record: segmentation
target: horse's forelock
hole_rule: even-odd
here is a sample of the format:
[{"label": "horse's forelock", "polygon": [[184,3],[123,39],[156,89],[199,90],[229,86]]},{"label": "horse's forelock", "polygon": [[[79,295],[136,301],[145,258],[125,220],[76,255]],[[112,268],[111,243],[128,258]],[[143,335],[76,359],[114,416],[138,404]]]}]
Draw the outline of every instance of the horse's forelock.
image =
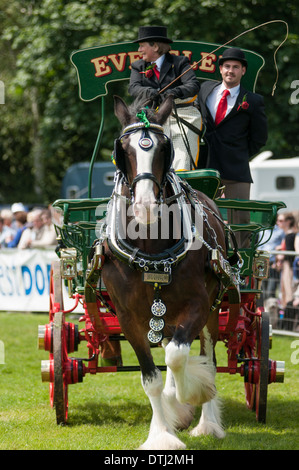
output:
[{"label": "horse's forelock", "polygon": [[156,121],[156,114],[154,109],[148,107],[148,98],[147,100],[141,99],[137,99],[130,105],[129,110],[131,114],[131,123],[136,122],[138,122],[137,114],[141,112],[142,110],[146,110],[146,114],[149,121],[155,123]]}]

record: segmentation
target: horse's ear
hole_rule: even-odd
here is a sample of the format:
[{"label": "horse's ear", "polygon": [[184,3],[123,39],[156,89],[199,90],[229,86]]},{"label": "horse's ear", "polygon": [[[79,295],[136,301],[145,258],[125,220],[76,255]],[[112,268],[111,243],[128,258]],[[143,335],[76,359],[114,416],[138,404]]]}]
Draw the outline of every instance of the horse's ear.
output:
[{"label": "horse's ear", "polygon": [[171,113],[173,108],[173,96],[169,95],[162,103],[159,107],[159,108],[155,116],[158,124],[163,125]]},{"label": "horse's ear", "polygon": [[129,110],[125,102],[119,96],[115,95],[114,96],[114,112],[116,116],[124,128],[126,125],[130,120],[131,115],[130,114]]}]

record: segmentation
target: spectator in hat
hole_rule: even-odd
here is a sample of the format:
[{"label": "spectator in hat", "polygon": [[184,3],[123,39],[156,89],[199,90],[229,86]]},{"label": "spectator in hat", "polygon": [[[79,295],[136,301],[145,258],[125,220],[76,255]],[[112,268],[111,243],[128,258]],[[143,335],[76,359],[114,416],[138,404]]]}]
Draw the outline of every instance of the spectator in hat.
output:
[{"label": "spectator in hat", "polygon": [[[247,62],[244,52],[237,48],[227,48],[219,60],[219,67],[223,82],[206,81],[201,86],[198,98],[199,105],[206,128],[206,133],[205,137],[208,145],[208,154],[199,156],[206,159],[200,161],[200,166],[204,166],[218,170],[220,175],[225,197],[233,199],[249,199],[252,180],[249,163],[250,158],[260,151],[261,147],[265,145],[267,140],[267,119],[265,114],[264,101],[261,95],[248,91],[242,86],[241,81],[247,70]],[[235,216],[235,223],[246,223],[248,219],[248,213],[239,211]]]},{"label": "spectator in hat", "polygon": [[18,203],[13,203],[11,207],[11,212],[14,214],[18,212],[27,212],[25,206],[20,202],[16,202]]},{"label": "spectator in hat", "polygon": [[14,213],[14,219],[17,229],[16,228],[16,233],[14,237],[11,241],[8,242],[6,246],[9,248],[17,248],[22,235],[24,231],[27,227],[27,212],[25,211],[18,211]]},{"label": "spectator in hat", "polygon": [[[200,112],[194,105],[199,89],[199,83],[187,57],[183,56],[176,56],[170,53],[172,40],[167,37],[167,28],[163,26],[145,26],[139,28],[138,40],[132,41],[140,44],[138,50],[143,58],[133,62],[130,79],[129,94],[135,98],[143,99],[156,106],[170,94],[174,99],[174,111],[164,126],[164,132],[172,139],[175,155],[173,166],[175,170],[189,170],[196,167],[199,154],[200,134],[202,123]],[[187,73],[173,82],[178,77],[187,70]],[[162,90],[169,85],[166,91]]]},{"label": "spectator in hat", "polygon": [[17,202],[12,204],[11,208],[12,216],[13,214],[12,227],[16,230],[20,229],[19,228],[19,224],[18,221],[14,220],[16,219],[16,214],[21,213],[26,213],[28,212],[23,203],[19,202]]}]

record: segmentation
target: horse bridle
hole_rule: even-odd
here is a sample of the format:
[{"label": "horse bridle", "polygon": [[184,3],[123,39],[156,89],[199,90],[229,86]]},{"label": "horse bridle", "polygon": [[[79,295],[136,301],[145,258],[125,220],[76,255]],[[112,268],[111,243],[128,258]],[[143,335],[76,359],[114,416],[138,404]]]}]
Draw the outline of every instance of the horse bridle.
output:
[{"label": "horse bridle", "polygon": [[[164,132],[163,127],[154,123],[137,122],[125,127],[121,136],[115,140],[114,147],[114,159],[118,170],[122,173],[124,182],[129,188],[131,195],[133,195],[136,184],[141,180],[148,179],[154,182],[157,186],[159,190],[160,198],[162,193],[163,188],[167,181],[167,172],[170,168],[174,156],[172,143],[168,136]],[[164,136],[166,142],[169,147],[169,153],[167,168],[165,165],[161,184],[153,173],[145,172],[136,175],[130,185],[128,180],[124,163],[124,151],[122,145],[122,140],[123,138],[139,131],[142,130],[142,134],[138,144],[142,150],[147,151],[153,147],[154,143],[150,136],[149,132]]]}]

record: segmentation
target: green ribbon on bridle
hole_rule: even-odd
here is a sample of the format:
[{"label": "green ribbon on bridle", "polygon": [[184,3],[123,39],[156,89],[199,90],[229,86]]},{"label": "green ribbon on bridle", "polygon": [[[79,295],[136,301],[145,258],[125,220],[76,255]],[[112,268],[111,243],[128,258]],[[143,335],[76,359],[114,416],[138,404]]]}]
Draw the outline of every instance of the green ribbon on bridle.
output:
[{"label": "green ribbon on bridle", "polygon": [[144,124],[146,128],[150,127],[150,123],[147,117],[146,109],[149,107],[145,107],[147,108],[141,110],[140,112],[136,114],[136,117],[139,118],[140,122],[144,123]]}]

